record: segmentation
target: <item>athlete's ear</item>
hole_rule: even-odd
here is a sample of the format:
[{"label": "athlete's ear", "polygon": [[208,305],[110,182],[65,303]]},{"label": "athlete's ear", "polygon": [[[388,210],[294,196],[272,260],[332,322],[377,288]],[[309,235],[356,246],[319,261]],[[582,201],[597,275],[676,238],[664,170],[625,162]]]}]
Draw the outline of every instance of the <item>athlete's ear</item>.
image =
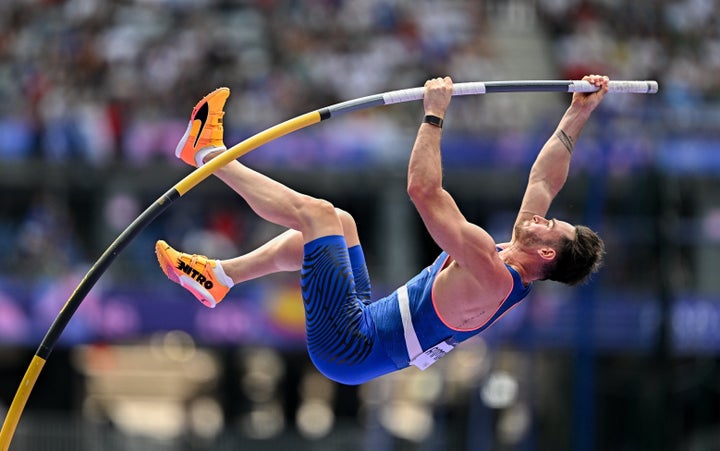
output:
[{"label": "athlete's ear", "polygon": [[549,261],[553,260],[556,256],[556,250],[550,247],[544,247],[537,250],[538,253],[540,257],[544,260]]}]

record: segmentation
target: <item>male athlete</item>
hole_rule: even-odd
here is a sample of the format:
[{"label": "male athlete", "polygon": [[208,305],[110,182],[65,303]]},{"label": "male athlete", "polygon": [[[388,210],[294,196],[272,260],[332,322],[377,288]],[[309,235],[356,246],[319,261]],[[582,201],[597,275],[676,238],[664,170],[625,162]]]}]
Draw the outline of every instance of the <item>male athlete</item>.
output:
[{"label": "male athlete", "polygon": [[[534,281],[553,280],[572,285],[583,282],[600,267],[604,251],[603,241],[587,227],[545,217],[551,203],[566,181],[574,145],[583,127],[608,90],[608,77],[592,75],[583,78],[599,88],[595,93],[575,93],[556,130],[541,149],[529,175],[529,180],[509,243],[497,244],[484,229],[467,221],[449,193],[442,187],[441,145],[442,124],[451,100],[453,83],[449,77],[427,80],[423,102],[425,117],[420,126],[409,161],[407,191],[427,229],[442,251],[434,262],[387,297],[371,301],[370,282],[354,218],[327,201],[301,194],[233,160],[215,174],[238,193],[260,217],[289,229],[252,252],[229,260],[211,260],[206,257],[178,252],[163,241],[156,242],[157,257],[167,277],[183,286],[210,308],[221,301],[233,285],[276,272],[299,270],[306,318],[307,349],[314,364],[327,377],[343,384],[358,384],[411,365],[424,369],[460,343],[484,330],[527,295]],[[223,142],[222,116],[229,89],[221,87],[196,104],[187,130],[176,150],[176,155],[191,166],[200,166],[227,149]]]}]

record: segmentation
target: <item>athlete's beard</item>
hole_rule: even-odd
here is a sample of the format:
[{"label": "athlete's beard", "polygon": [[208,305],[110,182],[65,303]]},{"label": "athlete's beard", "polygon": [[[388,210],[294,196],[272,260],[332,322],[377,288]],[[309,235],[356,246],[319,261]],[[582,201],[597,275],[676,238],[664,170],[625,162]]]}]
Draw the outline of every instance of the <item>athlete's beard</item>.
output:
[{"label": "athlete's beard", "polygon": [[531,246],[541,244],[546,245],[550,245],[553,243],[550,243],[545,240],[543,240],[535,234],[530,232],[529,229],[521,224],[517,224],[514,228],[514,234],[515,238],[518,243],[523,246]]},{"label": "athlete's beard", "polygon": [[528,246],[534,244],[538,242],[537,238],[532,236],[529,232],[527,228],[522,224],[516,224],[514,228],[514,235],[518,243],[524,246]]}]

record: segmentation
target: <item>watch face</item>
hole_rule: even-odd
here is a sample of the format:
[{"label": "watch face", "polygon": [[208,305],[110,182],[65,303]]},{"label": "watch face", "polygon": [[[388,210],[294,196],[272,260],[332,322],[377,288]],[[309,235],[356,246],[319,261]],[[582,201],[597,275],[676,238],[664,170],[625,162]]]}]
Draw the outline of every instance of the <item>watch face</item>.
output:
[{"label": "watch face", "polygon": [[426,115],[424,119],[424,122],[438,127],[442,128],[443,123],[443,119],[436,116],[430,115]]}]

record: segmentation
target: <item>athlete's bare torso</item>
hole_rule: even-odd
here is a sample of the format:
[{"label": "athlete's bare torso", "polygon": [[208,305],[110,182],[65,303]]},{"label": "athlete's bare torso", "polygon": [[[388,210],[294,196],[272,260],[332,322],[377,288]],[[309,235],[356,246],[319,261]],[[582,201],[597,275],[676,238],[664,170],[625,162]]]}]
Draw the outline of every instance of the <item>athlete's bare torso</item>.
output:
[{"label": "athlete's bare torso", "polygon": [[514,285],[511,276],[508,272],[505,280],[498,280],[481,274],[473,275],[450,257],[438,275],[433,288],[433,300],[438,314],[448,326],[455,329],[464,330],[475,329],[485,324],[495,313]]}]

